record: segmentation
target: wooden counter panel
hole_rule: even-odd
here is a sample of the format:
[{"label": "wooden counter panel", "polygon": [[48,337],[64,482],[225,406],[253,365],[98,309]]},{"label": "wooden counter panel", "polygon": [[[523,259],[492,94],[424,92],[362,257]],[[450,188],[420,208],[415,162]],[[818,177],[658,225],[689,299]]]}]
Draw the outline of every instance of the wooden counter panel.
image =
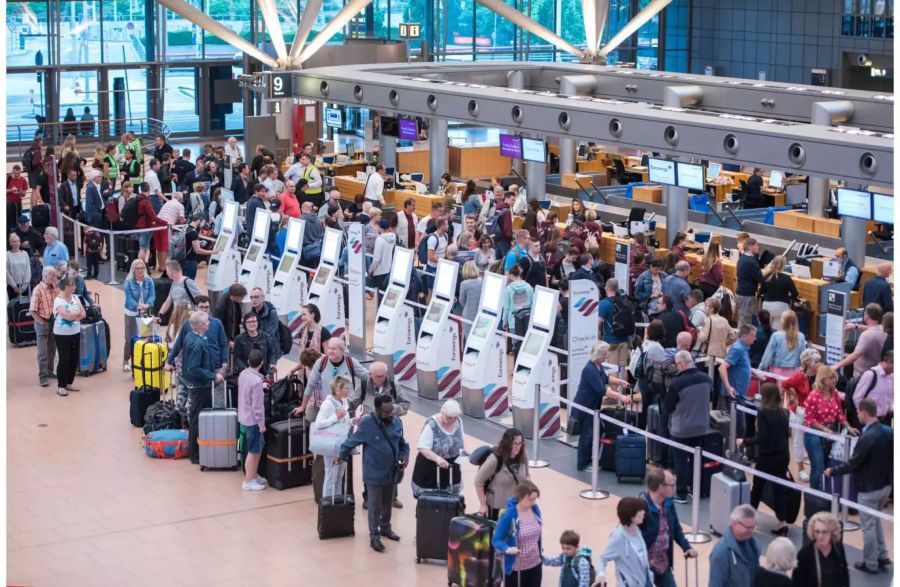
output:
[{"label": "wooden counter panel", "polygon": [[429,155],[430,151],[427,149],[419,149],[404,151],[398,149],[396,154],[397,166],[397,171],[402,174],[417,173],[424,173],[424,183],[429,182],[429,172],[430,166]]},{"label": "wooden counter panel", "polygon": [[509,174],[512,164],[511,158],[500,156],[499,146],[475,147],[458,147],[452,146],[448,148],[449,160],[448,172],[453,176],[467,179],[486,178],[496,175],[500,176]]}]

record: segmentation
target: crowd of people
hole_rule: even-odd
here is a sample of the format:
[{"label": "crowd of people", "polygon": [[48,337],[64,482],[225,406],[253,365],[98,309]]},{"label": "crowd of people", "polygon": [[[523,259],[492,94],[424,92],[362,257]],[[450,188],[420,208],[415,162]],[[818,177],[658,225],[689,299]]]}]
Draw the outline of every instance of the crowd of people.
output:
[{"label": "crowd of people", "polygon": [[[599,243],[606,226],[577,198],[566,219],[527,200],[517,186],[492,178],[490,190],[441,178],[444,201],[419,217],[413,197],[392,211],[383,198],[385,165],[378,165],[365,191],[348,204],[337,189],[328,189],[310,144],[282,165],[261,145],[248,162],[232,138],[222,147],[207,145],[196,159],[187,148],[178,152],[160,135],[149,148],[131,132],[114,145],[98,147],[92,159],[81,158],[74,136],[57,152],[37,139],[8,179],[9,243],[7,289],[10,299],[28,293],[37,336],[38,382],[43,387],[54,377],[60,397],[74,391],[80,325],[91,297],[68,248],[45,213],[53,181],[61,212],[80,221],[89,280],[110,252],[108,238],[90,229],[145,229],[177,226],[184,231],[137,232],[137,253],[125,280],[123,371],[133,369],[132,345],[142,317],[154,312],[168,319],[163,339],[170,346],[165,369],[174,372],[179,406],[190,431],[190,460],[198,462],[198,415],[212,404],[212,383],[234,386],[249,453],[243,490],[265,490],[265,481],[254,469],[265,441],[264,390],[283,353],[278,313],[261,289],[246,290],[240,283],[207,295],[196,282],[198,266],[212,251],[202,244],[221,230],[225,188],[244,209],[240,232],[250,234],[259,208],[273,212],[268,253],[280,258],[290,217],[304,221],[303,262],[315,267],[325,229],[363,223],[368,285],[382,290],[387,285],[395,246],[414,250],[422,268],[414,272],[407,300],[426,303],[440,258],[460,263],[454,312],[468,322],[475,317],[486,271],[508,277],[501,328],[523,335],[537,285],[560,290],[557,346],[564,345],[570,281],[586,278],[599,286],[598,341],[578,381],[575,401],[590,409],[632,404],[646,427],[652,405],[659,411],[657,433],[688,446],[700,446],[710,426],[709,413],[735,402],[759,408],[756,418],[737,413],[737,444],[756,449],[757,470],[788,480],[791,461],[798,465],[798,478],[821,490],[828,475],[856,473],[860,502],[879,510],[890,497],[891,475],[885,475],[884,455],[892,452],[893,376],[891,268],[887,263],[861,288],[865,309],[855,348],[834,366],[823,365],[821,353],[809,347],[796,307],[799,296],[782,255],[761,266],[759,243],[747,233],[738,236],[737,288],[725,289],[720,247],[713,242],[697,261],[687,234],[675,234],[666,257],[658,258],[650,235],[633,234],[627,297],[611,266],[601,258]],[[410,403],[381,362],[365,367],[349,358],[344,341],[322,327],[320,309],[310,303],[301,309],[302,322],[292,341],[300,347],[300,363],[290,372],[304,387],[293,410],[315,427],[336,428],[347,434],[339,453],[324,458],[324,496],[340,487],[351,453],[363,445],[363,478],[372,549],[384,551],[382,539],[399,540],[391,525],[391,510],[402,507],[395,488],[412,455],[401,423]],[[584,584],[578,533],[563,534],[561,556],[547,559],[540,550],[539,491],[529,479],[522,433],[508,429],[474,478],[479,513],[499,521],[493,545],[506,555],[504,573],[519,585],[539,585],[542,564],[562,564]],[[629,584],[672,585],[673,541],[695,557],[681,532],[672,502],[687,503],[691,488],[692,454],[664,450],[659,468],[648,473],[648,493],[618,503],[619,526],[598,560],[597,577],[603,580],[608,561]],[[756,575],[785,574],[796,555],[778,539],[766,554],[771,566],[757,572],[758,547],[752,537],[765,480],[755,480],[750,504],[733,511],[731,527],[713,552],[711,585],[751,585]],[[463,427],[459,405],[450,399],[420,433],[411,481],[415,494],[437,486],[459,491],[463,482],[456,460],[462,450]],[[829,516],[810,520],[811,547],[800,551],[793,584],[811,584],[810,567],[846,572],[847,562]],[[861,572],[875,572],[888,561],[879,520],[864,513],[865,558],[855,565]],[[827,441],[798,427],[861,436],[855,452],[832,466]],[[592,467],[592,427],[584,420],[579,441],[577,468]],[[839,279],[858,287],[860,271],[842,248],[836,251]],[[633,305],[642,327],[623,333],[618,315]],[[159,295],[154,270],[171,283],[167,293]],[[782,512],[776,511],[778,535],[788,531]],[[700,279],[691,283],[692,266],[700,263]],[[454,208],[462,205],[461,222],[454,228]],[[698,364],[702,356],[718,365],[710,370]],[[515,215],[525,216],[521,229],[513,229]],[[59,154],[58,177],[49,161]],[[30,189],[30,211],[21,207]]]}]

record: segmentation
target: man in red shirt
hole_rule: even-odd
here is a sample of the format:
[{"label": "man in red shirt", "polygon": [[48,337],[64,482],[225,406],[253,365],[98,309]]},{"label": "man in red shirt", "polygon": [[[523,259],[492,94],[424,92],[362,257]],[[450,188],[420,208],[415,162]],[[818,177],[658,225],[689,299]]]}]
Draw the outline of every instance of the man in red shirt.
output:
[{"label": "man in red shirt", "polygon": [[278,197],[281,202],[281,211],[286,217],[299,218],[301,214],[300,204],[296,196],[296,184],[293,180],[285,179],[285,190]]},{"label": "man in red shirt", "polygon": [[[151,202],[149,198],[149,185],[145,182],[141,184],[141,190],[137,197],[137,221],[135,225],[135,229],[145,229],[160,226],[169,226],[166,222],[158,217],[154,210]],[[150,246],[154,232],[138,232],[139,248],[139,256],[149,267],[150,250]]]},{"label": "man in red shirt", "polygon": [[28,188],[28,183],[26,178],[21,175],[21,165],[13,165],[12,172],[7,178],[7,216],[8,232],[16,229],[16,222],[21,213],[21,208],[22,200]]}]

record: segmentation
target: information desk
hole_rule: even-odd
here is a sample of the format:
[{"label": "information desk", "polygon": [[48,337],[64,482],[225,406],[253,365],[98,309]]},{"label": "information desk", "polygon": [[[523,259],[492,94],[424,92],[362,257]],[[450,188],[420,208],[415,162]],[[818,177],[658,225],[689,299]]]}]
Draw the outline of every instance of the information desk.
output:
[{"label": "information desk", "polygon": [[427,183],[430,178],[429,173],[430,165],[429,156],[430,152],[428,148],[410,147],[396,148],[396,164],[397,170],[400,174],[419,173],[424,173],[424,182]]},{"label": "information desk", "polygon": [[485,178],[508,175],[512,166],[511,158],[501,156],[497,145],[491,146],[452,146],[448,148],[449,160],[448,171],[453,177],[470,178]]},{"label": "information desk", "polygon": [[[404,201],[411,196],[416,202],[416,213],[420,218],[424,215],[429,213],[435,203],[443,203],[443,196],[424,194],[419,194],[409,189],[385,189],[384,196],[386,205],[393,206],[398,211],[402,210]],[[335,176],[334,185],[341,193],[341,199],[348,204],[352,203],[355,195],[364,193],[365,182],[350,176]]]}]

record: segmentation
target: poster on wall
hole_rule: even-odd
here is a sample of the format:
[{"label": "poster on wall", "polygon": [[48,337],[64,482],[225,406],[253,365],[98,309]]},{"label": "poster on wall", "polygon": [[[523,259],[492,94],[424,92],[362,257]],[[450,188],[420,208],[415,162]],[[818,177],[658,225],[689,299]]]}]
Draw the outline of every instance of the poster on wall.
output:
[{"label": "poster on wall", "polygon": [[590,350],[598,339],[597,319],[589,319],[596,316],[599,303],[599,291],[595,283],[590,280],[573,280],[570,284],[568,303],[568,371],[570,379],[578,381],[584,367],[588,362]]}]

